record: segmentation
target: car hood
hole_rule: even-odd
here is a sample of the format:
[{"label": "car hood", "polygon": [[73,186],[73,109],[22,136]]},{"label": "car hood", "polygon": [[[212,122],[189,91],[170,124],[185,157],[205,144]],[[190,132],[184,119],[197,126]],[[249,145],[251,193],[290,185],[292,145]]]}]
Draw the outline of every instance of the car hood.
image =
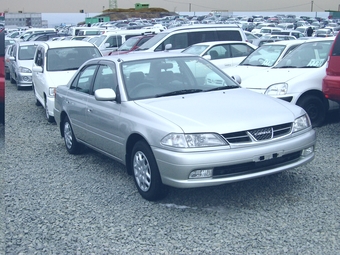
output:
[{"label": "car hood", "polygon": [[17,64],[18,68],[19,66],[27,68],[31,70],[32,70],[32,68],[33,60],[17,60]]},{"label": "car hood", "polygon": [[300,77],[312,77],[322,69],[318,68],[277,68],[279,69],[274,68],[270,68],[262,72],[242,80],[241,87],[249,89],[265,89],[269,86],[276,83],[288,82],[293,79]]},{"label": "car hood", "polygon": [[62,85],[66,85],[70,80],[76,72],[78,70],[71,70],[67,71],[55,71],[46,73],[49,84],[53,85],[53,87],[56,87]]},{"label": "car hood", "polygon": [[180,127],[185,133],[196,132],[216,132],[220,133],[227,132],[233,132],[286,123],[293,122],[295,118],[303,114],[302,108],[278,99],[244,89],[240,88],[214,92],[206,92],[184,95],[158,98],[135,101],[139,106]]},{"label": "car hood", "polygon": [[222,70],[230,76],[238,75],[241,79],[241,85],[244,79],[245,80],[252,76],[259,74],[259,72],[262,72],[267,70],[271,67],[259,66],[241,66],[239,65],[235,67],[227,68],[226,68]]}]

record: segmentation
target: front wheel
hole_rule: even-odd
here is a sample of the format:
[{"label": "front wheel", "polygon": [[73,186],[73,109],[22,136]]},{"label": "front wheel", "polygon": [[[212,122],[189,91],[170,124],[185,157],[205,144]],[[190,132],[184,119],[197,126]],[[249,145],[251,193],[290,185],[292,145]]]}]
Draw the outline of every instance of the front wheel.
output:
[{"label": "front wheel", "polygon": [[67,151],[71,154],[78,154],[82,152],[84,146],[76,141],[71,124],[67,116],[64,120],[63,123],[63,135],[65,144]]},{"label": "front wheel", "polygon": [[326,116],[327,110],[325,105],[321,99],[319,97],[315,96],[305,96],[298,100],[297,105],[303,108],[307,113],[308,114],[311,121],[313,127],[319,127],[324,123]]},{"label": "front wheel", "polygon": [[138,141],[135,145],[132,152],[131,161],[132,170],[134,178],[134,181],[140,194],[143,198],[147,200],[152,201],[158,200],[164,198],[168,192],[168,188],[162,183],[158,167],[155,159],[150,147],[147,143],[143,141]]}]

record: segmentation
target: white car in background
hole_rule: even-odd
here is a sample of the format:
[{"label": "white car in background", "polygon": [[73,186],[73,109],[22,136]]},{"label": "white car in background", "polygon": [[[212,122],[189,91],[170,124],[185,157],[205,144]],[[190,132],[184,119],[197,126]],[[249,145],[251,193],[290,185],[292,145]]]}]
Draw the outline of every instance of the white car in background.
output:
[{"label": "white car in background", "polygon": [[306,41],[281,60],[280,62],[271,68],[242,80],[242,87],[264,94],[275,97],[299,106],[303,108],[308,114],[314,127],[322,126],[328,110],[334,109],[338,108],[338,104],[326,99],[322,91],[322,81],[326,74],[327,61],[331,46],[334,41],[334,37],[329,37],[310,40]]},{"label": "white car in background", "polygon": [[12,84],[16,84],[18,90],[24,87],[32,87],[32,64],[35,52],[37,46],[40,42],[35,41],[31,41],[25,42],[17,41],[13,46],[13,51],[9,58],[10,64],[9,62],[10,68],[9,67],[10,72],[9,79]]},{"label": "white car in background", "polygon": [[238,65],[242,61],[257,48],[257,47],[252,44],[247,42],[237,41],[215,41],[213,42],[208,42],[198,43],[190,46],[183,50],[182,53],[191,54],[201,56],[207,59],[215,65],[220,68],[226,68]]},{"label": "white car in background", "polygon": [[239,76],[241,79],[241,81],[258,74],[265,71],[279,62],[286,55],[304,42],[303,40],[289,40],[287,41],[281,41],[270,43],[265,44],[258,48],[252,53],[248,56],[238,65],[234,67],[228,68],[221,69],[229,75],[234,76]]},{"label": "white car in background", "polygon": [[46,117],[49,122],[54,122],[54,117],[53,109],[54,107],[54,99],[56,87],[67,84],[74,74],[83,63],[92,58],[103,56],[96,46],[89,42],[73,40],[74,41],[49,41],[43,42],[37,47],[33,62],[32,73],[32,82],[37,106],[42,105],[45,109]]}]

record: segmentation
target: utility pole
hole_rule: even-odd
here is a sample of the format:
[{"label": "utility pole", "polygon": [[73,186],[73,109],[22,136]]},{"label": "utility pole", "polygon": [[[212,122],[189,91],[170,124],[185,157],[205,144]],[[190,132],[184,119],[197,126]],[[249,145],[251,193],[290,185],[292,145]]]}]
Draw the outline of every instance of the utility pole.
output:
[{"label": "utility pole", "polygon": [[191,3],[189,3],[189,12],[191,12]]},{"label": "utility pole", "polygon": [[313,12],[313,5],[314,1],[311,1],[311,12]]}]

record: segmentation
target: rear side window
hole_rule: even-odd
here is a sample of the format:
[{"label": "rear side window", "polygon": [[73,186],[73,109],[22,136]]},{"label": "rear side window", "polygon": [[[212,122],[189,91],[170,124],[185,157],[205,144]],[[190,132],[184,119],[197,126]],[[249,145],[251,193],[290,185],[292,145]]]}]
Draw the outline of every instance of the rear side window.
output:
[{"label": "rear side window", "polygon": [[332,51],[332,56],[340,56],[340,37],[338,36],[337,36],[334,42],[333,48]]},{"label": "rear side window", "polygon": [[231,30],[229,31],[216,31],[217,35],[219,41],[243,41],[243,39],[240,32],[239,31],[235,31]]}]

